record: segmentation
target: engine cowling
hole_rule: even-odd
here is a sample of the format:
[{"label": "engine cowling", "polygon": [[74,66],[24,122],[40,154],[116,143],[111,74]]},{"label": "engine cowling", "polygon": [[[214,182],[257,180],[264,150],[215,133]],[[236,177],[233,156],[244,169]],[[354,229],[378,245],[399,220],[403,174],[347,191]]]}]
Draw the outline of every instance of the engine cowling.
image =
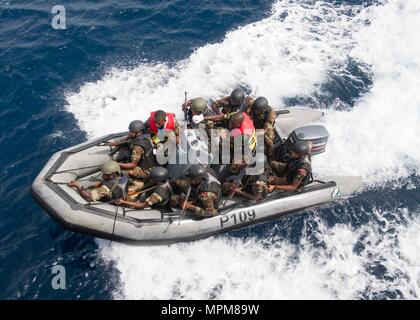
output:
[{"label": "engine cowling", "polygon": [[293,144],[299,141],[304,141],[312,143],[311,155],[313,156],[325,152],[327,143],[329,138],[329,134],[325,127],[320,125],[312,125],[298,128],[294,130],[275,152],[277,160],[283,161],[287,161],[287,158]]}]

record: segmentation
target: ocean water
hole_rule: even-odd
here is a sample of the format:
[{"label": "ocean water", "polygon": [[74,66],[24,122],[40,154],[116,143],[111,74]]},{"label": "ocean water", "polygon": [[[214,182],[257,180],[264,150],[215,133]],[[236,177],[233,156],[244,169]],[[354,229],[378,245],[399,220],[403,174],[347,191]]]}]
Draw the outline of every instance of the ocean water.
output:
[{"label": "ocean water", "polygon": [[[56,30],[51,27],[51,9],[55,1],[0,1],[0,298],[7,299],[420,299],[420,142],[420,90],[420,47],[417,32],[420,28],[420,2],[416,0],[352,1],[275,0],[265,1],[176,0],[168,1],[65,1],[67,30]],[[326,153],[314,159],[315,175],[356,174],[364,178],[363,190],[355,196],[332,207],[308,210],[296,215],[199,241],[168,246],[139,247],[113,243],[66,231],[55,223],[33,200],[30,194],[30,184],[51,155],[59,150],[109,132],[125,130],[130,120],[145,119],[151,110],[161,108],[178,113],[184,92],[214,98],[227,94],[237,85],[245,86],[253,95],[265,95],[275,107],[300,106],[322,109],[327,114],[322,121],[332,135]],[[66,267],[67,290],[53,290],[51,269],[56,263]]]}]

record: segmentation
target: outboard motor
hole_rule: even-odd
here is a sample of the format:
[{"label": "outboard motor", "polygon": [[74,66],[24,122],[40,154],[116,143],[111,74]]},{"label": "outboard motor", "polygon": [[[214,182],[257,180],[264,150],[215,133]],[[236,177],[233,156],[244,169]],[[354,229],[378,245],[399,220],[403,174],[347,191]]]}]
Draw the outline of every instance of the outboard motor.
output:
[{"label": "outboard motor", "polygon": [[312,145],[311,155],[317,155],[325,152],[329,136],[328,132],[324,126],[318,125],[312,125],[295,129],[289,136],[275,151],[275,158],[279,161],[287,162],[288,158],[288,155],[292,145],[299,141],[304,141],[311,142],[313,146]]}]

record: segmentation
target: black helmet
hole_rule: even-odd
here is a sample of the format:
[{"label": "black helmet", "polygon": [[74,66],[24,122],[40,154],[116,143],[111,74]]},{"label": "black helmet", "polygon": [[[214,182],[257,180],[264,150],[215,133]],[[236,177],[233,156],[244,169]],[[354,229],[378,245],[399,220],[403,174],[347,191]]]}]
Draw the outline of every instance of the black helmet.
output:
[{"label": "black helmet", "polygon": [[145,125],[143,121],[137,120],[133,120],[129,125],[129,131],[132,132],[136,132],[143,131],[145,129]]},{"label": "black helmet", "polygon": [[268,101],[265,97],[258,97],[254,102],[252,106],[252,110],[254,114],[260,114],[268,111],[269,108]]},{"label": "black helmet", "polygon": [[242,102],[245,98],[245,94],[243,90],[238,88],[236,89],[234,89],[231,94],[230,97],[234,102]]},{"label": "black helmet", "polygon": [[300,155],[306,155],[310,153],[311,148],[308,142],[304,141],[299,141],[292,145],[292,151],[293,151]]},{"label": "black helmet", "polygon": [[155,182],[165,182],[168,180],[169,174],[166,168],[162,167],[155,167],[151,169],[150,178]]},{"label": "black helmet", "polygon": [[188,174],[187,172],[188,177],[195,179],[196,178],[205,178],[206,176],[207,171],[205,167],[203,165],[199,164],[195,165],[193,165],[190,169],[189,167]]}]

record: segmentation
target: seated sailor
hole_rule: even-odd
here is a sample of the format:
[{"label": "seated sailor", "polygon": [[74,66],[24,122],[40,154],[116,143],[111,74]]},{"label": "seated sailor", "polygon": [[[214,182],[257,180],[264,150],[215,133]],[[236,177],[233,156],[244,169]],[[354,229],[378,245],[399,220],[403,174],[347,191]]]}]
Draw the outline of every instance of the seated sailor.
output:
[{"label": "seated sailor", "polygon": [[221,127],[227,129],[229,128],[229,124],[230,118],[236,113],[246,111],[250,107],[255,100],[251,97],[245,98],[245,94],[243,90],[238,88],[233,90],[230,96],[220,99],[214,102],[211,106],[212,111],[217,114],[206,116],[203,119],[215,122],[215,127]]},{"label": "seated sailor", "polygon": [[134,185],[127,175],[121,172],[121,169],[117,162],[113,161],[107,161],[102,166],[102,181],[87,189],[84,189],[77,181],[71,181],[67,186],[75,188],[84,199],[89,202],[102,201],[108,201],[112,202],[125,197],[129,198],[139,190],[139,188],[134,182]]},{"label": "seated sailor", "polygon": [[312,170],[310,156],[311,144],[304,141],[297,141],[292,147],[292,149],[289,155],[290,160],[286,163],[277,161],[272,161],[270,165],[276,176],[270,176],[268,189],[270,193],[275,190],[290,191],[294,191],[310,183],[312,179]]},{"label": "seated sailor", "polygon": [[150,178],[150,169],[156,165],[156,158],[154,154],[154,147],[149,134],[145,134],[145,124],[139,120],[130,122],[128,138],[125,143],[125,147],[118,153],[116,160],[120,161],[119,163],[120,167],[128,173],[132,178],[137,179],[139,184],[144,183]]},{"label": "seated sailor", "polygon": [[[256,151],[256,132],[254,127],[252,121],[246,113],[242,112],[238,112],[232,116],[229,122],[230,136],[231,148],[230,146],[231,154],[231,163],[229,166],[229,171],[234,174],[239,172],[249,164],[253,155]],[[241,157],[238,160],[238,155]]]},{"label": "seated sailor", "polygon": [[154,208],[161,208],[165,207],[169,203],[172,193],[172,189],[169,182],[169,174],[166,168],[162,167],[155,167],[151,169],[150,178],[152,185],[147,187],[142,192],[147,192],[145,201],[139,200],[139,199],[135,201],[131,200],[126,200],[120,199],[115,203],[119,205],[124,205],[136,209],[144,209],[149,207]]},{"label": "seated sailor", "polygon": [[[120,151],[124,150],[127,146],[128,145],[128,141],[135,138],[140,134],[144,134],[145,126],[143,122],[139,120],[135,120],[130,122],[128,129],[129,131],[128,135],[125,136],[117,140],[111,140],[104,143],[107,146],[118,147],[117,150],[121,153]],[[125,154],[121,155],[122,159],[121,161],[125,160],[124,159],[130,157]]]},{"label": "seated sailor", "polygon": [[217,215],[217,211],[220,193],[220,183],[211,169],[207,168],[202,165],[193,165],[187,172],[185,178],[174,180],[174,193],[177,193],[171,197],[171,207],[179,207],[196,217],[201,218],[211,217]]},{"label": "seated sailor", "polygon": [[195,133],[198,139],[207,143],[207,152],[210,153],[215,149],[219,149],[220,150],[222,142],[221,139],[228,139],[229,133],[227,129],[221,128],[216,126],[214,121],[205,118],[215,115],[207,106],[207,100],[201,97],[199,97],[192,100],[187,101],[188,111],[188,129],[199,129]]},{"label": "seated sailor", "polygon": [[253,103],[246,111],[246,112],[250,117],[253,121],[255,129],[264,129],[264,140],[265,152],[269,159],[273,159],[274,154],[273,152],[275,140],[275,127],[274,127],[277,115],[275,111],[269,106],[268,101],[265,97],[258,97]]},{"label": "seated sailor", "polygon": [[214,128],[214,122],[210,120],[205,120],[205,117],[208,116],[214,115],[207,106],[207,100],[201,97],[197,97],[197,98],[187,101],[186,104],[183,104],[183,110],[187,112],[188,128],[191,129],[201,129],[206,130],[207,134],[210,135],[210,130]]},{"label": "seated sailor", "polygon": [[228,177],[227,181],[223,183],[222,188],[222,194],[231,198],[235,195],[238,195],[250,200],[260,200],[267,196],[268,192],[268,179],[270,171],[267,164],[266,166],[260,174],[250,175],[245,175],[243,170],[243,175],[232,176],[232,178]]},{"label": "seated sailor", "polygon": [[147,132],[149,132],[155,145],[165,142],[162,136],[166,136],[167,139],[169,135],[170,136],[175,136],[176,143],[179,144],[179,124],[173,113],[167,113],[161,110],[157,110],[159,111],[151,112],[150,117],[146,120],[145,124]]}]

